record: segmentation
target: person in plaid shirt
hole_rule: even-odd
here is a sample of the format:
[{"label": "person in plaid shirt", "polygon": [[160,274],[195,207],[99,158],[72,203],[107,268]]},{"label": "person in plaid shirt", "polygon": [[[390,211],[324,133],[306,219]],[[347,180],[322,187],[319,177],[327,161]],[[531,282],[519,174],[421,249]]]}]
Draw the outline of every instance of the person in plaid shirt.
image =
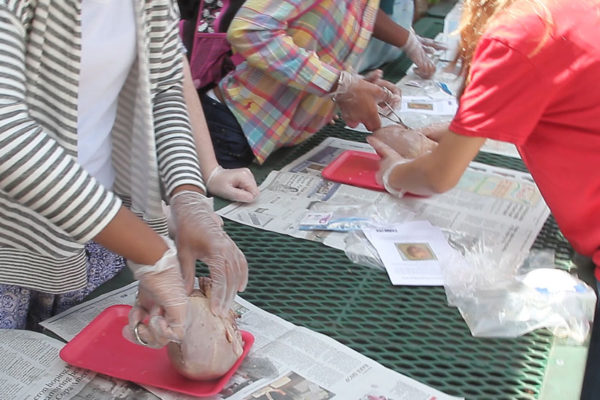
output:
[{"label": "person in plaid shirt", "polygon": [[422,52],[422,46],[416,36],[393,22],[386,14],[379,10],[377,0],[344,1],[340,0],[290,0],[286,1],[266,0],[247,0],[237,13],[228,30],[228,37],[234,52],[242,56],[243,61],[219,82],[218,86],[200,95],[218,162],[226,168],[235,168],[248,165],[254,161],[262,164],[277,148],[298,144],[312,135],[333,119],[337,106],[347,124],[355,125],[361,122],[370,130],[378,129],[380,122],[376,104],[386,101],[398,101],[400,92],[394,85],[382,79],[380,73],[373,73],[365,79],[353,72],[372,35],[393,44],[407,49],[412,45]]}]

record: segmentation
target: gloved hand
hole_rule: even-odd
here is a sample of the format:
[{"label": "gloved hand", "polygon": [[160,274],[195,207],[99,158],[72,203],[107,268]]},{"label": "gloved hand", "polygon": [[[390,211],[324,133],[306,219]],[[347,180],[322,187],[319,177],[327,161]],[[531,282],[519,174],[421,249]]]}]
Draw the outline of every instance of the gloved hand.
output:
[{"label": "gloved hand", "polygon": [[355,127],[359,123],[363,123],[368,130],[372,131],[381,127],[381,121],[378,112],[377,104],[385,101],[388,97],[389,90],[384,90],[384,88],[366,80],[360,75],[346,71],[342,71],[339,78],[337,89],[331,94],[333,99],[337,104],[339,108],[343,119],[350,127]]},{"label": "gloved hand", "polygon": [[399,125],[389,125],[389,126],[381,128],[375,131],[372,136],[376,138],[389,146],[402,157],[408,159],[413,159],[433,150],[437,146],[437,142],[430,139],[418,131],[407,129]]},{"label": "gloved hand", "polygon": [[425,52],[428,54],[432,54],[437,50],[446,50],[447,46],[444,44],[433,39],[423,37],[415,34],[417,38],[423,47]]},{"label": "gloved hand", "polygon": [[433,62],[427,55],[421,42],[412,29],[411,29],[407,40],[402,49],[406,54],[416,65],[415,73],[423,78],[430,78],[435,72],[436,68]]},{"label": "gloved hand", "polygon": [[171,211],[174,218],[176,243],[187,292],[192,292],[195,275],[195,266],[197,258],[207,264],[212,281],[212,286],[210,300],[211,311],[216,315],[226,316],[231,307],[237,292],[245,289],[248,277],[248,268],[246,260],[243,254],[222,228],[223,221],[213,210],[212,200],[197,192],[189,191],[182,191],[175,194],[171,199]]},{"label": "gloved hand", "polygon": [[252,172],[247,168],[225,169],[219,165],[210,173],[206,183],[209,193],[229,200],[241,202],[253,202],[258,195],[259,191]]},{"label": "gloved hand", "polygon": [[391,147],[371,134],[367,139],[368,143],[371,144],[381,158],[379,165],[379,169],[376,175],[376,181],[384,186],[387,192],[396,197],[401,198],[406,192],[400,188],[393,186],[393,184],[390,180],[390,177],[395,168],[400,165],[412,161],[401,156]]},{"label": "gloved hand", "polygon": [[129,268],[133,271],[135,277],[139,282],[139,297],[129,314],[129,325],[123,329],[124,336],[133,342],[159,348],[165,345],[170,341],[180,342],[184,336],[186,315],[188,304],[188,297],[186,292],[174,243],[169,238],[163,238],[168,245],[168,249],[160,259],[153,265],[142,265],[128,261]]},{"label": "gloved hand", "polygon": [[[399,88],[394,84],[382,78],[383,74],[382,70],[378,69],[371,71],[364,75],[364,79],[387,90],[386,93],[386,97],[384,101],[391,107],[394,109],[399,107],[401,103],[401,92]],[[379,104],[379,106],[384,110],[386,109],[385,104]]]}]

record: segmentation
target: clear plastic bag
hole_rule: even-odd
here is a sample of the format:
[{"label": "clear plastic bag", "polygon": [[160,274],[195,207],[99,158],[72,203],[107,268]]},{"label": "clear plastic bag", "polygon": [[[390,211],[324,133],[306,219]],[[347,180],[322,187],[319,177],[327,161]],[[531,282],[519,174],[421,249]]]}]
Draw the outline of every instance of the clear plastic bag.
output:
[{"label": "clear plastic bag", "polygon": [[[348,233],[345,239],[345,254],[351,261],[357,264],[383,270],[385,270],[384,264],[380,258],[377,251],[359,228]],[[365,216],[370,222],[369,226],[383,227],[414,220],[416,219],[416,214],[409,210],[398,205],[394,205],[387,208],[376,206],[372,206],[355,211],[360,215]]]},{"label": "clear plastic bag", "polygon": [[475,245],[470,247],[459,246],[463,256],[442,265],[446,293],[449,304],[458,308],[473,336],[490,337],[516,337],[539,328],[547,328],[556,336],[566,338],[575,343],[582,343],[588,335],[594,314],[596,296],[593,290],[581,280],[565,271],[554,267],[553,253],[533,251],[523,264],[515,265],[513,259],[484,246],[481,241]]}]

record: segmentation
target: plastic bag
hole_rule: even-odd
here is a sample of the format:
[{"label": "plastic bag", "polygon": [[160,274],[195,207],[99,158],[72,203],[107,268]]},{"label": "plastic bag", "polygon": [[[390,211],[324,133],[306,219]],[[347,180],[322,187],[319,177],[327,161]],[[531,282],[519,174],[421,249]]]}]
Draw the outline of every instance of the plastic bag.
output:
[{"label": "plastic bag", "polygon": [[554,268],[554,260],[546,253],[533,251],[527,261],[522,265],[515,265],[515,260],[485,246],[481,242],[470,248],[460,247],[463,256],[442,265],[446,293],[449,304],[458,308],[473,336],[488,337],[516,337],[539,328],[547,328],[556,336],[566,338],[575,343],[582,343],[588,335],[594,314],[596,296],[593,290],[581,280],[565,271]]}]

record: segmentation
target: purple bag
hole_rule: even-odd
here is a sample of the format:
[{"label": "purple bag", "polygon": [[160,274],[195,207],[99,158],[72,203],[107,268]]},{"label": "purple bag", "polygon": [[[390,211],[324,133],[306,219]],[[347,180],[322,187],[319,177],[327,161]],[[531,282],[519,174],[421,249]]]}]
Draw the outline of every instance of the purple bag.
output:
[{"label": "purple bag", "polygon": [[[231,47],[226,38],[226,31],[234,15],[244,2],[243,0],[234,0],[208,1],[200,0],[191,46],[187,45],[189,63],[194,84],[197,89],[205,90],[214,86],[237,65],[243,61],[243,57],[239,55],[232,55]],[[185,24],[194,24],[193,20],[181,20],[180,31],[185,42],[184,31],[189,28]]]}]

